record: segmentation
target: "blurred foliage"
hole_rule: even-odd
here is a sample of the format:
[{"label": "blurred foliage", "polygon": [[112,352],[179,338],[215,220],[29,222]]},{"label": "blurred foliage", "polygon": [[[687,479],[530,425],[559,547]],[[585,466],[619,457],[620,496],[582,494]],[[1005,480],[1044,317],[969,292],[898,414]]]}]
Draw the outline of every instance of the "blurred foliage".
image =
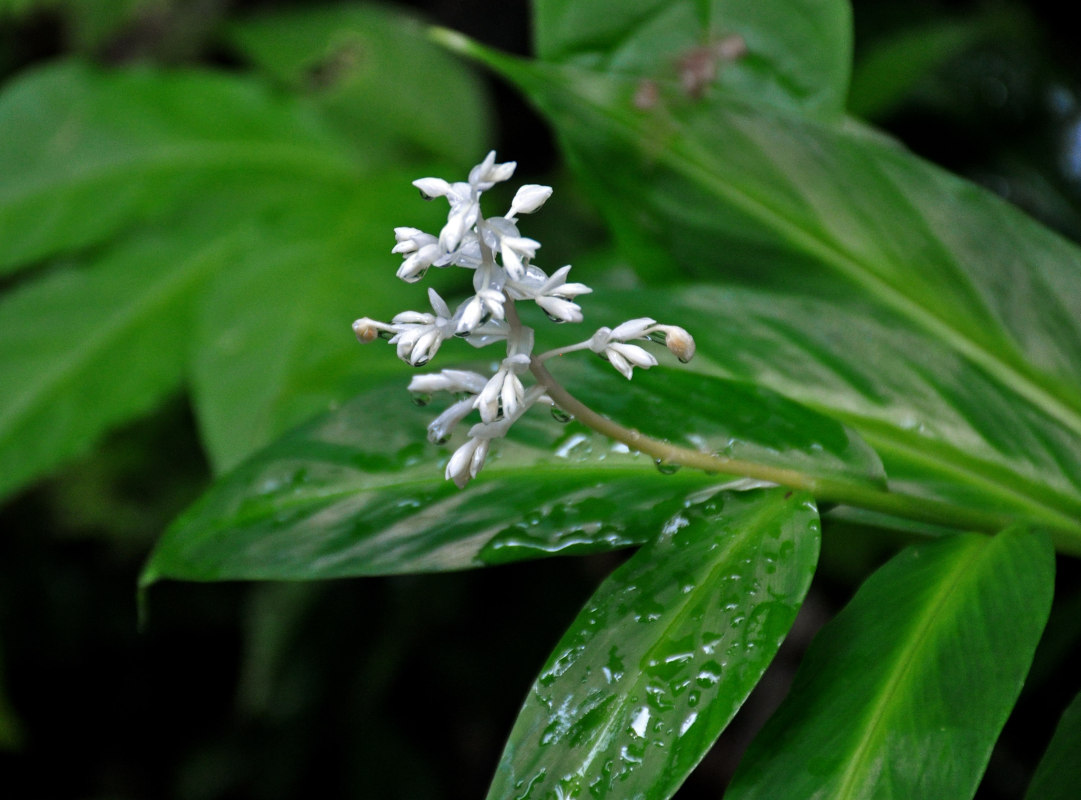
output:
[{"label": "blurred foliage", "polygon": [[[624,560],[607,552],[579,560],[531,562],[471,573],[311,584],[166,585],[156,590],[147,631],[137,633],[133,590],[140,565],[166,525],[220,473],[317,411],[335,407],[398,365],[387,353],[359,356],[346,326],[357,313],[390,314],[414,298],[388,280],[392,226],[429,224],[437,214],[417,205],[408,180],[423,174],[457,174],[493,146],[518,159],[526,176],[554,168],[550,133],[519,101],[429,44],[411,15],[365,2],[312,10],[297,2],[6,0],[0,3],[0,237],[1,241],[0,365],[0,568],[0,779],[11,796],[60,797],[293,798],[316,790],[325,797],[458,798],[482,796],[529,681],[597,584]],[[1069,29],[1032,4],[856,3],[856,48],[849,109],[872,119],[915,151],[980,182],[1069,236],[1081,237],[1081,79]],[[1019,797],[1076,686],[1081,658],[1076,561],[1060,561],[1055,607],[1025,693],[997,748],[979,798]],[[826,515],[821,566],[792,638],[803,642],[895,548],[858,524]],[[774,707],[805,645],[781,651],[768,678],[677,798],[717,797],[750,733]],[[525,51],[528,5],[433,2],[419,2],[431,19],[508,51]],[[625,259],[607,250],[594,212],[576,195],[538,220],[545,247],[580,265],[570,246],[580,231],[599,246],[595,262],[615,265],[608,282],[634,282]],[[1076,702],[1063,721],[1055,743],[1076,740]],[[842,82],[849,54],[816,64]],[[648,280],[670,276],[659,260],[641,271]],[[634,68],[633,47],[619,65]],[[587,63],[589,43],[573,51]]]}]

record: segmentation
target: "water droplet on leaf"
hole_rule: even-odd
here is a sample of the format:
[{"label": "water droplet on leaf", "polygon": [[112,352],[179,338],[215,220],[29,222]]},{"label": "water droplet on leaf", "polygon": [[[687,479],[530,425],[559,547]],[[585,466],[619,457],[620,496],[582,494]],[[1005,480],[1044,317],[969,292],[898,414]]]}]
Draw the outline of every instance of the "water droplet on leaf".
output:
[{"label": "water droplet on leaf", "polygon": [[562,424],[568,423],[574,419],[573,415],[570,414],[558,406],[551,406],[551,416],[558,422]]},{"label": "water droplet on leaf", "polygon": [[668,475],[674,474],[679,470],[681,465],[673,463],[661,458],[656,458],[654,462],[657,469],[661,474]]}]

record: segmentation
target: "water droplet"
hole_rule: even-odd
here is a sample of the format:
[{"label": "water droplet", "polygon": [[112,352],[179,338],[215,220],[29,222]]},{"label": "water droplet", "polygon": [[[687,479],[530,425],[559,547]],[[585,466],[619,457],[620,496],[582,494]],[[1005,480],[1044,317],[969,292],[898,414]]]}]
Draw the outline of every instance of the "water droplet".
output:
[{"label": "water droplet", "polygon": [[657,469],[661,474],[668,475],[674,474],[679,470],[681,465],[673,463],[661,458],[656,458],[654,462]]},{"label": "water droplet", "polygon": [[687,364],[692,359],[688,358],[682,357],[677,357],[677,360],[684,364]]},{"label": "water droplet", "polygon": [[558,422],[562,424],[568,423],[574,419],[573,415],[570,414],[561,408],[553,405],[551,408],[551,416]]},{"label": "water droplet", "polygon": [[414,406],[420,407],[424,407],[430,404],[432,398],[431,394],[418,392],[411,392],[411,401]]}]

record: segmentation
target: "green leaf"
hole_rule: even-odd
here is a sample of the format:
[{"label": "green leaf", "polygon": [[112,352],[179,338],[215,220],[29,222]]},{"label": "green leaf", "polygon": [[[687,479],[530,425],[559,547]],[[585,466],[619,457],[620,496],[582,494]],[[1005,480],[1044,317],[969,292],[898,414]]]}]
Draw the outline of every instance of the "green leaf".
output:
[{"label": "green leaf", "polygon": [[846,608],[819,633],[803,661],[787,699],[752,744],[726,793],[727,800],[882,797],[936,800],[973,796],[995,741],[1021,689],[1050,609],[1054,572],[1053,554],[1047,537],[1012,528],[993,537],[965,534],[904,550],[866,581]]},{"label": "green leaf", "polygon": [[1081,750],[1081,695],[1077,695],[1064,712],[1026,793],[1026,800],[1069,800],[1074,797],[1081,782],[1078,755]]},{"label": "green leaf", "polygon": [[0,395],[0,496],[88,447],[105,429],[149,409],[181,384],[186,358],[192,303],[203,281],[254,242],[247,230],[217,231],[201,212],[164,230],[151,229],[134,236],[100,255],[91,269],[60,269],[7,295],[0,304],[0,384],[6,388]]},{"label": "green leaf", "polygon": [[382,146],[398,152],[411,150],[463,164],[478,161],[489,146],[490,113],[477,77],[428,40],[421,24],[395,9],[371,5],[339,5],[322,7],[289,9],[261,14],[230,26],[227,37],[245,56],[294,91],[307,96],[323,110],[327,118],[367,154]]},{"label": "green leaf", "polygon": [[402,365],[388,348],[361,352],[349,324],[359,316],[388,318],[417,297],[416,290],[393,278],[393,227],[405,220],[418,220],[439,209],[418,206],[410,181],[416,172],[391,171],[367,177],[361,188],[295,187],[265,188],[256,195],[265,207],[261,213],[252,213],[257,239],[208,285],[196,316],[190,349],[193,399],[205,445],[217,471],[224,471],[290,428],[344,400],[384,372],[402,373]]},{"label": "green leaf", "polygon": [[812,499],[804,494],[773,490],[720,494],[704,505],[692,505],[605,581],[563,636],[528,694],[496,773],[488,798],[531,797],[670,798],[734,715],[765,670],[791,626],[814,573],[819,547],[819,522]]},{"label": "green leaf", "polygon": [[147,69],[106,72],[77,63],[57,63],[24,75],[0,94],[0,274],[71,249],[108,241],[117,232],[218,191],[227,182],[243,186],[257,176],[271,175],[307,182],[353,185],[360,174],[361,158],[347,150],[310,109],[255,82],[231,76],[192,72],[164,72]]},{"label": "green leaf", "polygon": [[[689,469],[662,476],[647,459],[572,422],[563,427],[537,409],[516,423],[507,440],[497,442],[479,479],[462,491],[442,477],[448,450],[427,443],[424,429],[435,413],[408,405],[402,379],[366,392],[329,415],[279,440],[221,481],[165,533],[143,574],[144,586],[161,578],[212,580],[235,578],[313,579],[338,576],[459,569],[526,558],[598,551],[642,543],[664,528],[689,500],[715,494],[725,479]],[[799,437],[774,457],[805,467],[817,464],[826,472],[844,471],[855,484],[875,485],[882,477],[875,455],[835,423],[814,416],[793,404],[738,384],[672,370],[665,376],[674,391],[702,399],[680,413],[701,446],[720,450],[730,445],[746,453],[784,448],[774,426],[787,426],[786,415],[793,413]],[[650,393],[591,362],[583,380],[601,397],[626,392],[650,407]],[[810,439],[800,426],[805,423],[820,435]],[[650,421],[635,418],[648,433]]]},{"label": "green leaf", "polygon": [[850,296],[829,300],[785,292],[699,285],[682,289],[607,293],[588,298],[587,313],[601,318],[648,315],[686,325],[697,339],[698,353],[687,369],[759,384],[843,422],[873,446],[883,460],[891,489],[970,508],[996,511],[1055,529],[1057,545],[1077,553],[1081,547],[1081,444],[1076,434],[905,320]]},{"label": "green leaf", "polygon": [[519,84],[555,124],[573,160],[609,213],[654,241],[654,249],[703,274],[733,273],[774,285],[799,281],[836,293],[838,285],[852,285],[987,372],[1081,436],[1081,318],[1074,312],[1081,299],[1081,251],[1001,200],[930,165],[855,124],[830,125],[730,100],[696,103],[667,101],[645,111],[634,106],[634,82],[588,71],[526,63],[494,53],[457,37],[445,37],[448,44],[480,59]]},{"label": "green leaf", "polygon": [[[534,29],[538,57],[548,61],[668,83],[691,81],[694,70],[706,68],[703,77],[710,91],[753,98],[761,102],[828,116],[843,113],[851,64],[851,8],[842,0],[761,0],[751,3],[734,0],[623,0],[620,4],[595,0],[536,0]],[[741,38],[746,52],[732,60],[724,57],[727,37]],[[690,94],[705,94],[707,86],[691,87]]]}]

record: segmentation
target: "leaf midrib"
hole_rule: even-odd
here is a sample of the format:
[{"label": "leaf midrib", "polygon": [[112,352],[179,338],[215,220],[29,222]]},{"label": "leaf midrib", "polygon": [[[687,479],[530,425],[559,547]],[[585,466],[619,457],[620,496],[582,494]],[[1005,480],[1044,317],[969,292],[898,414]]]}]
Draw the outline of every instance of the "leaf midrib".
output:
[{"label": "leaf midrib", "polygon": [[[955,350],[983,368],[1081,436],[1081,411],[1034,380],[1027,371],[1003,360],[980,343],[921,305],[916,298],[911,297],[870,270],[823,234],[807,229],[766,200],[712,175],[709,154],[685,145],[687,140],[669,139],[670,146],[651,150],[649,154],[660,163],[665,163],[692,183],[698,183],[717,196],[726,198],[733,206],[762,221],[792,243],[862,285],[889,306],[948,343]],[[589,92],[578,92],[574,97],[611,122],[614,129],[623,131],[625,139],[636,148],[645,123],[638,123],[629,115],[621,114],[597,102]],[[513,80],[514,68],[508,70],[502,58],[485,49],[473,49],[473,53],[497,68],[502,68]]]},{"label": "leaf midrib", "polygon": [[928,635],[950,604],[951,599],[962,584],[962,579],[969,568],[983,556],[994,540],[973,540],[969,551],[955,562],[932,596],[924,606],[925,612],[903,641],[910,645],[902,649],[902,657],[887,674],[876,699],[864,719],[863,732],[842,776],[840,784],[834,796],[840,798],[861,796],[854,790],[866,773],[865,763],[871,758],[872,744],[880,741],[889,729],[889,725],[882,722],[890,715],[890,707],[902,684],[911,676],[914,665],[933,664],[933,659],[920,658],[932,637]]}]

